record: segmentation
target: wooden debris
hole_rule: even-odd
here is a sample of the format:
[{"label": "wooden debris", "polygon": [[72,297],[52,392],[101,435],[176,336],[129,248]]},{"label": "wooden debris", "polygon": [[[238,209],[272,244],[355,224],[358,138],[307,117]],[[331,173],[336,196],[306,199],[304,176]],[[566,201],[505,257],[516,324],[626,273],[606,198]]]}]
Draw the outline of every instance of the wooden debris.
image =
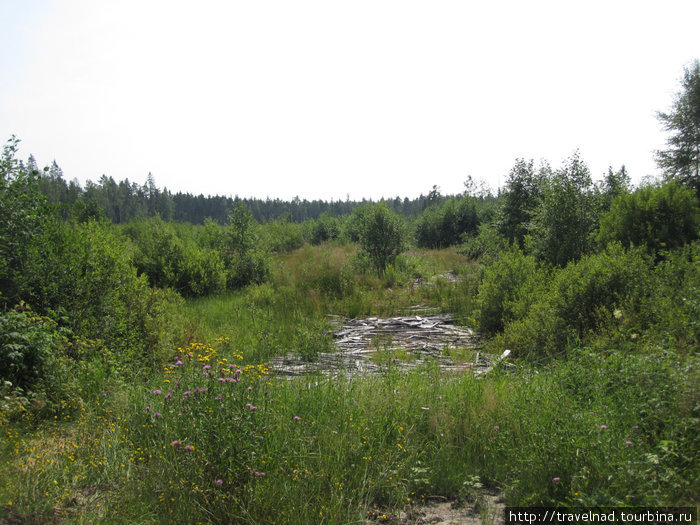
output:
[{"label": "wooden debris", "polygon": [[[278,376],[295,376],[315,372],[326,374],[370,374],[377,373],[391,366],[406,370],[420,366],[430,361],[436,361],[443,371],[462,372],[471,371],[476,375],[482,375],[492,370],[499,362],[507,357],[509,350],[500,356],[489,356],[479,351],[480,339],[471,329],[456,325],[454,317],[449,314],[434,313],[426,315],[417,315],[387,318],[344,319],[336,316],[329,316],[329,321],[335,329],[333,334],[338,352],[319,354],[311,363],[300,359],[293,352],[286,356],[273,359],[269,365]],[[452,356],[456,354],[461,358],[456,360]]]}]

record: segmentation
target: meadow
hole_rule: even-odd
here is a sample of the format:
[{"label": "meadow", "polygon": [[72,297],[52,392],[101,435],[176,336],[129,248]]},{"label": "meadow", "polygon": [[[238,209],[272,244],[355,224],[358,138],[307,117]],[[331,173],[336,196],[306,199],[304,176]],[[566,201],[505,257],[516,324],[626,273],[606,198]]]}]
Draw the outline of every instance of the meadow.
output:
[{"label": "meadow", "polygon": [[[486,490],[498,494],[510,505],[564,505],[575,506],[696,504],[698,491],[698,357],[677,345],[672,349],[640,331],[634,338],[631,313],[615,311],[592,338],[570,342],[565,353],[510,359],[515,366],[497,368],[484,377],[443,372],[435,362],[406,373],[389,363],[378,375],[312,375],[288,379],[271,375],[266,361],[293,349],[310,357],[332,347],[326,314],[394,316],[407,306],[423,304],[454,313],[468,325],[479,321],[477,283],[484,283],[486,269],[453,249],[408,251],[383,275],[354,269],[355,245],[329,242],[274,256],[271,280],[236,291],[185,300],[173,321],[180,344],[171,348],[158,369],[131,374],[129,381],[108,372],[109,364],[93,360],[50,419],[6,396],[1,425],[0,502],[4,523],[391,523],[399,509],[416,508],[438,497],[474,507],[488,523],[495,519],[479,504]],[[450,269],[460,277],[456,283],[439,278]],[[494,349],[507,343],[497,337],[486,342]]]}]

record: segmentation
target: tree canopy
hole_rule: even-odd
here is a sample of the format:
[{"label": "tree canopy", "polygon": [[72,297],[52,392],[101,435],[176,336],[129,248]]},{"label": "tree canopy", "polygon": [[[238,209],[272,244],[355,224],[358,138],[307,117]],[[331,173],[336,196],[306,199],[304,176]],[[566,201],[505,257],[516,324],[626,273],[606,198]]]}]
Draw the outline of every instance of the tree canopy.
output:
[{"label": "tree canopy", "polygon": [[656,152],[657,164],[662,168],[667,179],[676,179],[694,189],[700,195],[700,61],[696,59],[690,66],[684,69],[684,74],[681,80],[681,90],[677,93],[670,112],[659,112],[657,116],[670,135],[667,141],[667,148]]}]

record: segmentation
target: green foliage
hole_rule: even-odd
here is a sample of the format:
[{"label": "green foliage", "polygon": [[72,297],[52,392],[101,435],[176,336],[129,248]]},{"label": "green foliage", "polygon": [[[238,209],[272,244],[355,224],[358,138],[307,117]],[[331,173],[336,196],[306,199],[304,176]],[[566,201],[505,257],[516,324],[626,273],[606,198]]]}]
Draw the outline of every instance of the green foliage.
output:
[{"label": "green foliage", "polygon": [[479,226],[477,234],[466,238],[459,251],[468,257],[473,260],[480,260],[483,264],[488,264],[497,258],[500,253],[508,248],[509,244],[508,240],[504,236],[500,234],[497,226],[490,222],[482,222]]},{"label": "green foliage", "polygon": [[470,197],[451,198],[442,204],[429,206],[420,217],[416,224],[416,242],[419,247],[442,248],[457,244],[463,240],[465,236],[475,233],[479,225],[476,203],[476,199]]},{"label": "green foliage", "polygon": [[591,244],[590,238],[597,222],[597,208],[589,170],[576,152],[561,169],[557,170],[543,185],[541,202],[534,212],[530,226],[533,253],[537,259],[547,261],[553,265],[564,266],[570,261],[575,261],[590,250]]},{"label": "green foliage", "polygon": [[163,288],[171,288],[186,296],[206,295],[224,290],[226,285],[226,275],[223,262],[219,254],[213,250],[200,247],[188,233],[179,233],[171,223],[166,223],[159,216],[130,223],[124,231],[135,241],[137,248],[133,260],[138,271],[146,275],[152,286]]},{"label": "green foliage", "polygon": [[56,324],[49,319],[36,316],[30,312],[8,311],[0,315],[0,380],[11,382],[13,386],[28,390],[34,390],[39,382],[52,372],[55,361],[57,334]]},{"label": "green foliage", "polygon": [[631,188],[631,181],[624,164],[619,171],[615,171],[610,167],[607,173],[602,181],[596,185],[596,190],[598,202],[598,206],[602,212],[606,212],[610,209],[613,199],[621,195],[625,195],[629,193]]},{"label": "green foliage", "polygon": [[254,226],[254,220],[252,214],[241,204],[237,204],[229,215],[222,239],[221,251],[227,273],[226,285],[230,289],[239,288],[251,284],[258,284],[267,280],[270,274],[269,259],[266,253],[259,248],[258,238]]},{"label": "green foliage", "polygon": [[19,141],[13,136],[3,148],[2,158],[0,160],[0,306],[11,306],[21,299],[22,277],[27,261],[27,254],[29,247],[42,232],[49,218],[45,205],[45,200],[38,189],[39,173],[35,170],[28,172],[22,168],[15,157]]},{"label": "green foliage", "polygon": [[688,67],[684,68],[684,73],[681,83],[681,90],[677,93],[670,113],[658,112],[658,118],[670,136],[667,141],[667,150],[657,151],[657,164],[663,169],[667,179],[675,179],[693,189],[700,197],[700,61],[696,59]]},{"label": "green foliage", "polygon": [[523,253],[516,245],[500,254],[494,262],[485,268],[476,300],[476,318],[480,330],[488,334],[493,334],[502,330],[507,323],[513,320],[516,314],[516,304],[533,297],[525,292],[530,288],[530,283],[541,280],[546,274],[538,267],[534,258]]},{"label": "green foliage", "polygon": [[533,160],[527,161],[523,159],[518,159],[509,174],[501,199],[500,216],[498,220],[498,232],[511,242],[515,242],[522,247],[525,236],[529,233],[530,222],[542,198],[543,187],[544,183],[551,175],[551,170],[548,165],[544,164],[536,172]]},{"label": "green foliage", "polygon": [[333,352],[334,348],[331,332],[327,323],[323,322],[316,322],[306,326],[302,326],[296,331],[294,341],[294,349],[296,354],[300,356],[302,360],[312,362],[316,360],[321,353],[329,353]]},{"label": "green foliage", "polygon": [[395,214],[382,202],[369,208],[361,223],[360,230],[360,244],[363,251],[369,258],[371,264],[380,274],[384,272],[388,265],[393,263],[398,255],[404,250],[405,242],[404,226],[400,218]]},{"label": "green foliage", "polygon": [[340,231],[340,227],[338,219],[334,216],[328,213],[322,213],[319,217],[313,224],[311,234],[311,243],[317,245],[338,238]]},{"label": "green foliage", "polygon": [[700,242],[696,241],[670,253],[666,257],[655,269],[649,296],[642,308],[647,323],[651,328],[647,337],[666,347],[673,348],[680,352],[689,352],[696,353],[700,345]]},{"label": "green foliage", "polygon": [[505,323],[504,332],[499,338],[500,343],[517,350],[519,355],[535,355],[565,351],[573,344],[595,334],[597,330],[612,318],[617,308],[633,313],[638,311],[647,291],[651,263],[640,250],[625,251],[618,245],[612,245],[604,252],[585,256],[561,269],[556,269],[550,279],[544,279],[534,274],[521,276],[522,281],[530,284],[531,288],[516,291],[521,302],[513,307],[514,314],[509,322]]},{"label": "green foliage", "polygon": [[646,246],[653,254],[679,247],[697,238],[700,225],[700,206],[693,191],[680,185],[672,180],[660,186],[645,186],[632,193],[623,193],[612,201],[609,212],[603,215],[600,220],[599,241],[603,246],[609,242],[618,241],[625,246]]},{"label": "green foliage", "polygon": [[266,251],[273,253],[287,253],[297,249],[303,246],[305,241],[303,226],[297,223],[286,220],[276,220],[263,224],[259,229],[260,242]]}]

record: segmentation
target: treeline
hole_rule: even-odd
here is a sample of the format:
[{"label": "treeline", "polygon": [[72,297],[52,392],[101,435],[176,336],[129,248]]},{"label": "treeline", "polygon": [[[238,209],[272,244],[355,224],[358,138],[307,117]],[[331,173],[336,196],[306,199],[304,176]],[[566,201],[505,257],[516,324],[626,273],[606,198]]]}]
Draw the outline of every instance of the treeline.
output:
[{"label": "treeline", "polygon": [[[116,224],[123,224],[135,219],[158,216],[167,221],[185,222],[202,225],[207,218],[224,225],[229,214],[240,202],[249,210],[256,221],[261,223],[282,219],[297,223],[317,219],[323,214],[341,216],[350,214],[359,206],[373,201],[340,201],[309,200],[296,197],[291,200],[246,198],[170,192],[167,188],[159,189],[151,173],[143,185],[125,179],[118,182],[104,175],[96,182],[88,181],[83,188],[77,180],[66,181],[62,170],[54,160],[50,167],[39,170],[35,158],[31,155],[26,163],[20,161],[19,170],[26,172],[36,172],[39,176],[41,192],[46,196],[50,204],[57,207],[63,218],[74,217],[80,219],[104,217]],[[394,212],[407,217],[415,217],[436,199],[433,193],[413,199],[396,197],[384,200]]]}]

